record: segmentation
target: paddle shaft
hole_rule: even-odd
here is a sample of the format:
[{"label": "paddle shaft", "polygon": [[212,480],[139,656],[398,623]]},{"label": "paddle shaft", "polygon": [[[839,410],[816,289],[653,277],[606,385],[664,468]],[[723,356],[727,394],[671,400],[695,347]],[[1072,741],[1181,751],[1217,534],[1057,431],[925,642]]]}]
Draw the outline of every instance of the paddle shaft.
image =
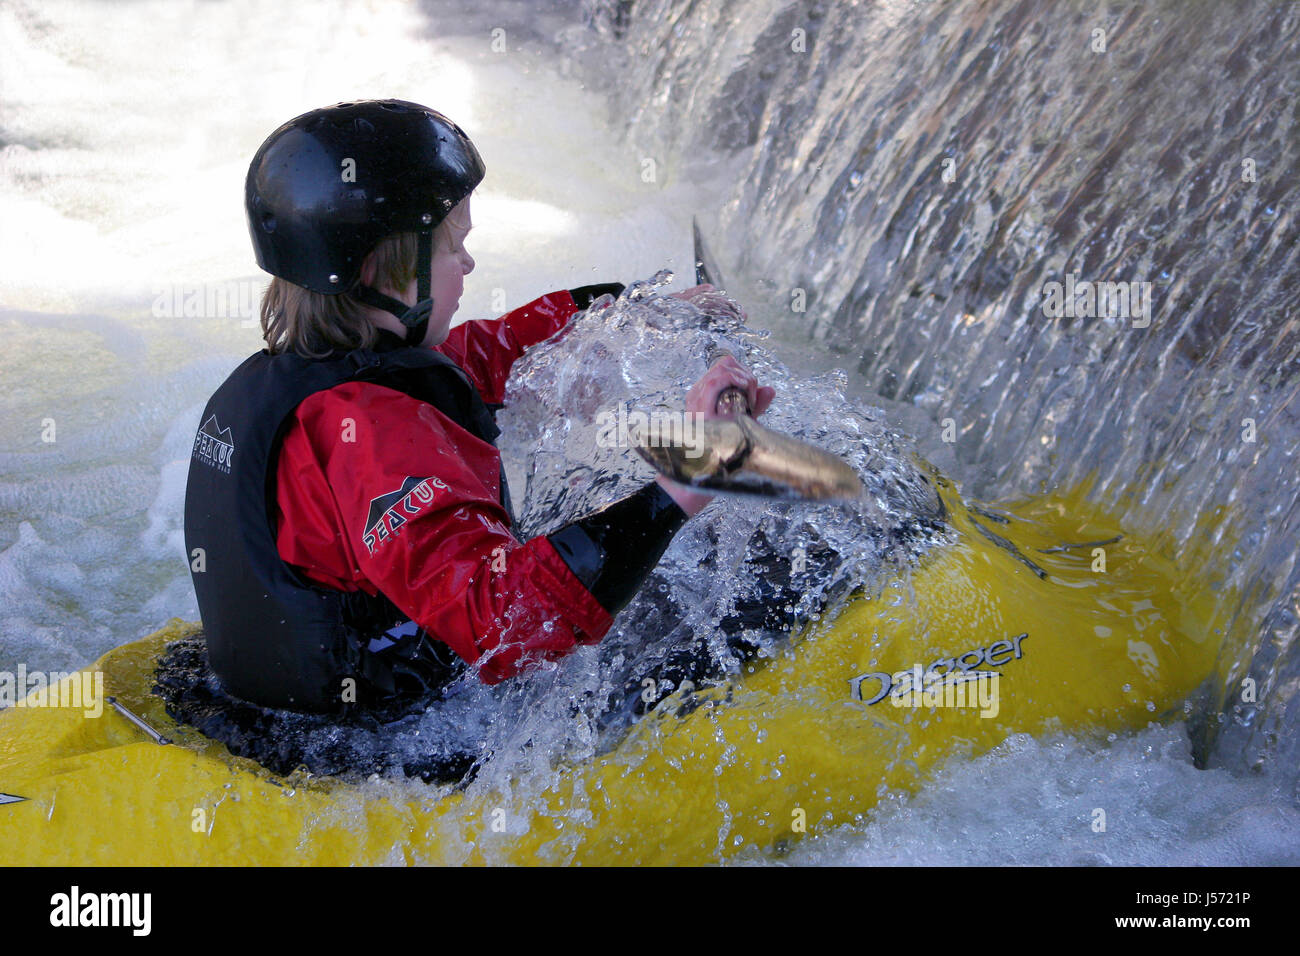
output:
[{"label": "paddle shaft", "polygon": [[[718,286],[721,282],[717,268],[705,247],[698,221],[693,216],[692,223],[693,242],[697,284]],[[727,415],[752,414],[746,393],[738,387],[732,386],[720,394],[715,405],[716,412]],[[710,366],[719,359],[725,357],[735,357],[732,353],[715,345],[711,344],[706,351],[706,363]]]},{"label": "paddle shaft", "polygon": [[[747,395],[743,389],[733,385],[719,394],[715,407],[717,413],[727,415],[734,415],[738,414],[751,415],[751,410]],[[710,367],[719,360],[728,357],[735,358],[734,354],[727,350],[711,344],[706,351],[706,362]]]}]

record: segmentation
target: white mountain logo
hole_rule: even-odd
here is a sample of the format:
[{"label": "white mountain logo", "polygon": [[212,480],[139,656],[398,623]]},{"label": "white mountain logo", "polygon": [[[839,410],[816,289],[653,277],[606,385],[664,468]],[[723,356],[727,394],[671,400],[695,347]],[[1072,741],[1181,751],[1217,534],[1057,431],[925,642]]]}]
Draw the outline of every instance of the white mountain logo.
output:
[{"label": "white mountain logo", "polygon": [[210,415],[196,434],[192,455],[204,463],[216,468],[229,475],[235,446],[230,428],[220,428],[214,415]]},{"label": "white mountain logo", "polygon": [[409,518],[419,514],[433,501],[436,490],[449,488],[442,480],[435,477],[406,477],[400,488],[377,497],[371,500],[363,537],[368,552],[372,554],[392,537],[396,535]]}]

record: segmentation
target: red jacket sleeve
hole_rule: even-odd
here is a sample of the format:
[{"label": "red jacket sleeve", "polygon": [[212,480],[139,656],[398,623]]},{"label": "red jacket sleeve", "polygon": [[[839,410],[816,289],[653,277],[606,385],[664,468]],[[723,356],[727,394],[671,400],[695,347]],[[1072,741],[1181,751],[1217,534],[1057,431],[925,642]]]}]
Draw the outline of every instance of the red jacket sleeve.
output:
[{"label": "red jacket sleeve", "polygon": [[352,382],[312,395],[299,406],[283,441],[277,466],[277,546],[281,557],[315,582],[339,589],[383,593],[402,611],[478,669],[482,681],[493,684],[542,661],[560,658],[579,644],[597,643],[612,623],[610,615],[580,583],[544,536],[521,544],[508,529],[510,519],[498,501],[499,454],[494,447],[470,434],[431,406],[383,386]]},{"label": "red jacket sleeve", "polygon": [[579,308],[568,291],[558,291],[539,298],[497,320],[472,320],[453,328],[444,342],[435,349],[454,360],[471,378],[485,402],[499,404],[504,402],[505,386],[514,362],[531,346],[545,340],[561,329]]}]

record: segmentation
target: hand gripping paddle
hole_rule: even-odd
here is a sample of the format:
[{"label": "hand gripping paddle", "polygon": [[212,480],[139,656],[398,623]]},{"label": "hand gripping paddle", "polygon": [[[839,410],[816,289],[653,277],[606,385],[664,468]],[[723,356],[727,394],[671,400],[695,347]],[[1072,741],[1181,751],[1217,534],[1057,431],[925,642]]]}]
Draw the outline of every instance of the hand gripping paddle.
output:
[{"label": "hand gripping paddle", "polygon": [[[746,392],[734,386],[720,393],[715,410],[726,418],[706,419],[698,415],[687,415],[682,428],[671,436],[640,435],[636,447],[637,453],[663,475],[682,484],[703,489],[786,499],[819,501],[860,499],[866,492],[856,472],[844,462],[820,448],[760,425],[752,416]],[[697,222],[692,221],[697,283],[717,286],[721,279],[705,248]],[[731,353],[711,346],[705,360],[709,365]]]}]

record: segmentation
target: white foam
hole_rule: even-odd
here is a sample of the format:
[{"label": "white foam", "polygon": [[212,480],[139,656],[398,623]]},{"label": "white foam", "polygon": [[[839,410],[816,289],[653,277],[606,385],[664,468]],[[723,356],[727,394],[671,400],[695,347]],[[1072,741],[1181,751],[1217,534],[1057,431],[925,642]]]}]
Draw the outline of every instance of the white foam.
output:
[{"label": "white foam", "polygon": [[785,859],[786,863],[844,866],[923,865],[956,866],[1019,865],[1255,866],[1300,864],[1300,812],[1265,778],[1237,778],[1223,770],[1198,770],[1192,764],[1185,725],[1175,724],[1120,737],[1108,746],[1096,747],[1066,735],[1040,739],[1020,734],[979,759],[949,761],[936,771],[916,796],[897,794],[886,800],[861,823],[845,825],[800,843]]},{"label": "white foam", "polygon": [[[402,2],[334,3],[275,9],[243,0],[221,5],[156,1],[123,10],[85,1],[51,7],[18,1],[0,8],[0,85],[5,91],[0,162],[0,311],[6,334],[4,415],[0,419],[0,540],[11,544],[0,560],[0,656],[19,655],[32,666],[79,666],[175,614],[196,615],[183,548],[182,507],[192,432],[206,397],[241,359],[262,346],[255,324],[232,318],[166,318],[152,314],[160,288],[267,279],[254,264],[243,214],[243,178],[254,151],[275,126],[308,109],[352,98],[394,96],[430,104],[469,129],[487,163],[488,177],[476,196],[476,227],[469,243],[480,265],[468,281],[459,319],[492,317],[553,289],[640,276],[689,257],[690,189],[642,182],[638,157],[602,131],[604,100],[554,76],[542,56],[512,43],[506,56],[491,53],[489,35],[433,40],[441,22]],[[58,440],[42,441],[42,422],[54,421]]]}]

